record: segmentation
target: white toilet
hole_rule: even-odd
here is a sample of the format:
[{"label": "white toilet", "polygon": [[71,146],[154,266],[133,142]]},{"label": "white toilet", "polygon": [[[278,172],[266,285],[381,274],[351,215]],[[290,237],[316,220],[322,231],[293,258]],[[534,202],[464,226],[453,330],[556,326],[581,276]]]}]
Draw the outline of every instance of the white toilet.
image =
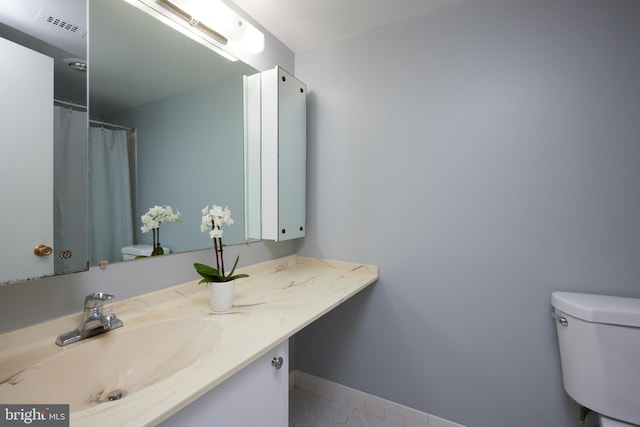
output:
[{"label": "white toilet", "polygon": [[563,379],[565,391],[579,404],[598,414],[601,427],[617,427],[640,426],[640,298],[629,298],[567,292],[553,292],[551,304],[554,308],[553,315],[556,319]]},{"label": "white toilet", "polygon": [[[123,260],[130,260],[134,259],[138,256],[150,256],[154,245],[138,244],[135,245],[125,246],[121,250]],[[171,253],[170,248],[162,246],[165,255]]]}]

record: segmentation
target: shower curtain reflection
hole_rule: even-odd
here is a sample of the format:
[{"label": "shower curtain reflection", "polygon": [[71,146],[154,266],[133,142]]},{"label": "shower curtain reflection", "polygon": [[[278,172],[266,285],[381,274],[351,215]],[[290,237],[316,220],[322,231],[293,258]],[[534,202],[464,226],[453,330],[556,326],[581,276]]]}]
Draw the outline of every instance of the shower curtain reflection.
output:
[{"label": "shower curtain reflection", "polygon": [[89,175],[90,189],[89,193],[90,237],[90,253],[91,265],[96,265],[103,260],[111,262],[121,260],[121,251],[122,247],[133,244],[133,230],[134,224],[132,216],[132,176],[129,163],[129,141],[135,142],[135,131],[126,130],[92,125],[89,129]]},{"label": "shower curtain reflection", "polygon": [[54,105],[54,255],[54,268],[55,274],[60,274],[81,271],[88,268],[88,243],[87,238],[88,226],[87,203],[87,116],[86,107],[55,101],[64,106]]}]

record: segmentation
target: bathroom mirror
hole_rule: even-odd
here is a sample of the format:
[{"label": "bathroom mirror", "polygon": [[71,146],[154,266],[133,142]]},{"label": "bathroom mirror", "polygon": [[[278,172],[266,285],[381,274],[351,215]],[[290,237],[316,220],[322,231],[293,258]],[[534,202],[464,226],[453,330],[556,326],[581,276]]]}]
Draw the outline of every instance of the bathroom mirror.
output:
[{"label": "bathroom mirror", "polygon": [[[162,17],[140,2],[135,5],[122,1],[89,0],[90,41],[89,109],[92,122],[89,129],[91,238],[92,266],[102,260],[113,262],[122,259],[121,248],[135,243],[152,244],[152,233],[141,233],[140,216],[156,205],[170,206],[181,213],[181,223],[161,223],[159,242],[172,253],[212,247],[208,234],[200,231],[201,211],[205,206],[215,204],[230,207],[235,224],[223,230],[225,244],[237,244],[245,241],[243,76],[256,73],[254,69],[239,61],[231,61],[217,54],[203,44],[161,21]],[[114,135],[119,133],[127,148],[112,148]],[[101,169],[108,171],[118,170],[118,175],[92,176]],[[129,181],[123,178],[129,172]]]},{"label": "bathroom mirror", "polygon": [[[130,200],[129,214],[93,218],[87,226],[88,209],[114,204],[108,198],[98,202],[96,198],[116,193],[108,182],[101,188],[94,187],[97,177],[91,177],[88,195],[90,202],[64,203],[69,229],[81,232],[76,236],[54,224],[54,235],[85,242],[85,247],[74,251],[72,259],[80,261],[80,265],[57,268],[55,274],[84,270],[103,259],[111,263],[122,260],[121,247],[138,243],[151,243],[151,235],[140,231],[140,216],[154,205],[169,205],[181,212],[182,222],[161,224],[160,242],[174,253],[211,247],[207,233],[200,232],[201,208],[212,203],[229,206],[236,224],[224,230],[225,245],[245,242],[244,207],[243,99],[242,76],[257,72],[240,61],[232,62],[221,57],[208,48],[124,0],[22,0],[18,2],[2,0],[0,4],[0,35],[4,38],[21,36],[20,44],[32,43],[54,48],[56,43],[17,31],[6,14],[9,9],[31,8],[26,13],[36,15],[42,11],[55,10],[63,19],[71,13],[75,16],[68,20],[89,32],[78,39],[85,43],[89,39],[89,72],[74,72],[83,79],[76,96],[58,95],[58,54],[56,58],[56,99],[60,98],[63,111],[80,112],[87,99],[85,80],[88,74],[89,117],[85,116],[81,134],[85,144],[74,152],[79,158],[68,163],[63,169],[76,174],[71,181],[80,188],[75,192],[87,196],[87,159],[97,171],[95,143],[103,143],[102,149],[112,144],[109,133],[127,132],[126,160],[119,159],[117,164],[101,163],[107,175],[122,177],[128,170],[129,195],[118,197]],[[114,249],[88,260],[87,240],[91,246],[107,244]],[[22,277],[4,277],[0,271],[0,284],[54,274],[46,273]],[[128,223],[131,227],[128,236],[114,245],[114,233]],[[86,58],[86,53],[63,51],[65,58]],[[4,221],[2,227],[30,227],[30,222],[8,224]],[[9,256],[16,250],[13,246],[0,252]],[[99,134],[87,145],[87,133]],[[53,156],[68,158],[68,150]],[[2,177],[4,182],[12,182],[11,177]],[[83,19],[87,14],[90,20],[88,26]],[[92,122],[87,131],[88,117]]]},{"label": "bathroom mirror", "polygon": [[0,150],[0,178],[3,183],[0,193],[4,205],[0,229],[0,284],[58,274],[69,273],[88,269],[88,241],[86,145],[87,125],[86,105],[87,95],[86,73],[82,67],[86,54],[86,0],[23,0],[19,2],[0,1],[0,41],[4,47],[0,55],[2,96],[0,100]]}]

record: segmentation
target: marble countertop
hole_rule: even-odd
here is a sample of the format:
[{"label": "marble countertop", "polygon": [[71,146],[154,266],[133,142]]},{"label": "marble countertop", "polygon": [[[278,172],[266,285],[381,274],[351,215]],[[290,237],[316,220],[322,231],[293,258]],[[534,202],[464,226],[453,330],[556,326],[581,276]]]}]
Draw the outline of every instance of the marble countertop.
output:
[{"label": "marble countertop", "polygon": [[[214,344],[206,348],[193,362],[163,380],[131,393],[120,401],[90,404],[78,411],[71,406],[71,426],[153,425],[170,416],[234,374],[306,326],[377,280],[379,270],[374,266],[300,257],[294,255],[238,269],[238,272],[247,273],[251,277],[235,281],[234,307],[226,313],[214,314],[209,310],[209,293],[207,287],[194,281],[107,305],[104,312],[115,312],[125,323],[125,327],[60,348],[54,342],[57,335],[77,327],[82,317],[79,313],[0,335],[0,402],[5,403],[12,392],[12,386],[23,372],[44,361],[89,342],[102,339],[106,343],[110,336],[172,319],[202,319],[216,323],[217,337]],[[59,387],[73,387],[73,381],[84,381],[70,373],[68,383]],[[170,346],[172,337],[159,335],[156,340]],[[20,402],[25,403],[68,403],[64,402]],[[43,384],[43,387],[55,387],[55,384]]]}]

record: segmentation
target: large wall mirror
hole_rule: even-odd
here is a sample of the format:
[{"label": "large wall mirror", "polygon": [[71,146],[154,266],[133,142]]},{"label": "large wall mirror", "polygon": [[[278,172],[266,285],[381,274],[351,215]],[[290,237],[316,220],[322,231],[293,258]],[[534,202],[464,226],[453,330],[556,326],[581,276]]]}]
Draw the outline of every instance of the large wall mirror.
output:
[{"label": "large wall mirror", "polygon": [[[19,2],[0,0],[0,36],[54,58],[54,63],[63,65],[62,71],[76,82],[76,94],[60,92],[56,71],[55,100],[61,113],[78,118],[83,125],[73,132],[82,143],[59,152],[55,146],[55,167],[73,175],[59,180],[63,189],[56,188],[54,200],[61,200],[62,217],[54,225],[54,233],[62,243],[54,248],[53,257],[67,262],[55,274],[79,271],[103,261],[111,263],[123,260],[122,248],[136,244],[151,244],[151,233],[141,233],[140,217],[154,205],[168,205],[181,212],[181,222],[163,223],[160,227],[160,242],[173,253],[212,247],[208,235],[200,231],[201,209],[213,203],[230,207],[236,224],[224,230],[225,245],[245,242],[243,77],[257,71],[239,61],[233,62],[220,56],[193,37],[189,37],[139,7],[122,0],[23,0]],[[8,10],[25,7],[27,16],[44,10],[89,32],[79,39],[88,46],[83,49],[42,52],[42,46],[56,47],[57,42],[44,40],[6,17]],[[88,59],[88,72],[70,70],[68,64],[74,59]],[[66,259],[63,242],[79,241]],[[3,220],[1,227],[23,227],[28,228],[29,224],[8,224]],[[14,281],[17,277],[3,277],[0,271],[0,284]],[[1,255],[11,254],[13,249],[2,249]],[[4,182],[11,182],[12,177],[4,177],[0,175]],[[72,195],[63,195],[70,187]],[[2,81],[3,86],[12,82]]]}]

